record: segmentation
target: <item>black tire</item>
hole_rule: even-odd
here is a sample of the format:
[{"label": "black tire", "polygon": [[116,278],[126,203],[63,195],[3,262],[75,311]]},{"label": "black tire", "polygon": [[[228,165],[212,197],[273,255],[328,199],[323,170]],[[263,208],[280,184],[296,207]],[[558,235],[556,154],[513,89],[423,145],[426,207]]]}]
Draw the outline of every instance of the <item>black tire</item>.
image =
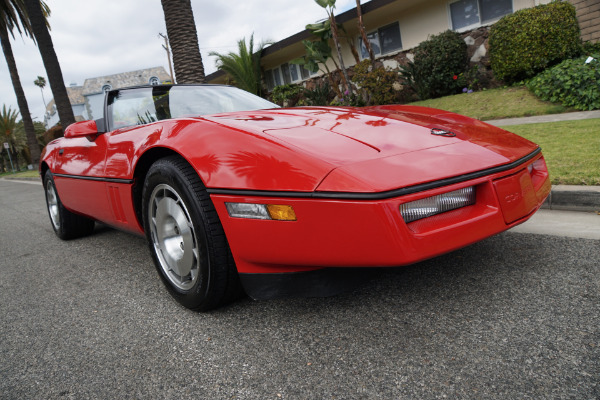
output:
[{"label": "black tire", "polygon": [[195,171],[184,159],[176,156],[170,156],[157,161],[150,167],[144,183],[142,200],[144,228],[153,260],[160,276],[172,296],[182,305],[195,311],[206,311],[221,306],[237,298],[241,292],[239,277],[220,221],[204,185]]},{"label": "black tire", "polygon": [[73,239],[89,235],[93,232],[95,224],[94,220],[71,212],[64,207],[56,190],[52,174],[49,170],[45,173],[43,181],[45,190],[47,208],[50,219],[51,225],[54,231],[59,238],[65,240]]}]

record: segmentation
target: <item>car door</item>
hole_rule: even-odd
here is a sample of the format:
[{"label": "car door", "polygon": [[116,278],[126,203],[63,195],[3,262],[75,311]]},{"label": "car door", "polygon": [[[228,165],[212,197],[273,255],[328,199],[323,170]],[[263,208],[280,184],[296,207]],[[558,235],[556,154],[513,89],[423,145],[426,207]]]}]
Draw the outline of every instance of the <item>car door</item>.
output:
[{"label": "car door", "polygon": [[106,161],[107,137],[103,132],[95,135],[76,137],[62,138],[56,155],[53,172],[58,193],[65,207],[73,211],[101,221],[110,221],[112,217],[107,194],[106,177],[104,173]]}]

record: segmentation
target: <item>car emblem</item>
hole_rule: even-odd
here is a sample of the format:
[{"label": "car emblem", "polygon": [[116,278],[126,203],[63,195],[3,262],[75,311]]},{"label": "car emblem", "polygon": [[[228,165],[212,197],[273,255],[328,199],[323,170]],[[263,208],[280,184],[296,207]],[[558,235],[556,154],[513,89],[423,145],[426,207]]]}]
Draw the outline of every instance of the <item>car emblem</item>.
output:
[{"label": "car emblem", "polygon": [[431,134],[439,136],[450,137],[454,137],[457,135],[453,132],[441,129],[436,128],[432,128],[431,130]]}]

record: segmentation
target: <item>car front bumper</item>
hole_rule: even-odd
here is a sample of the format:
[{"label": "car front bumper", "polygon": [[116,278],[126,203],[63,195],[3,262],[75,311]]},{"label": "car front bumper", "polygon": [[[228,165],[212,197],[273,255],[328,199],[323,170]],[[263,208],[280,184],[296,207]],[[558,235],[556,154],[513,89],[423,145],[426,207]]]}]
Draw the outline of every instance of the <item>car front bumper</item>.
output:
[{"label": "car front bumper", "polygon": [[[312,198],[311,194],[288,196],[251,193],[212,193],[211,196],[226,234],[240,275],[250,274],[262,276],[312,271],[325,268],[401,266],[417,262],[455,250],[506,230],[527,220],[542,204],[550,192],[550,181],[543,157],[539,155],[511,169],[448,185],[396,197],[370,200],[347,198]],[[460,189],[474,185],[476,192],[475,204],[408,223],[403,220],[399,208],[401,204]],[[225,202],[261,204],[282,204],[292,206],[297,216],[297,221],[262,220],[230,217]]]}]

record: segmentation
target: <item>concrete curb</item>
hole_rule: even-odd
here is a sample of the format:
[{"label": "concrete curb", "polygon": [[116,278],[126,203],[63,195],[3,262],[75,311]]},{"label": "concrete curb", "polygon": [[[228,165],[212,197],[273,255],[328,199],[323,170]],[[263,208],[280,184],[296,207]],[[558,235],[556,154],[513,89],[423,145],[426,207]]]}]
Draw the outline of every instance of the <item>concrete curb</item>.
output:
[{"label": "concrete curb", "polygon": [[542,208],[549,209],[575,211],[591,211],[600,212],[600,186],[587,186],[565,185],[556,185],[552,187],[550,195],[542,207]]}]

